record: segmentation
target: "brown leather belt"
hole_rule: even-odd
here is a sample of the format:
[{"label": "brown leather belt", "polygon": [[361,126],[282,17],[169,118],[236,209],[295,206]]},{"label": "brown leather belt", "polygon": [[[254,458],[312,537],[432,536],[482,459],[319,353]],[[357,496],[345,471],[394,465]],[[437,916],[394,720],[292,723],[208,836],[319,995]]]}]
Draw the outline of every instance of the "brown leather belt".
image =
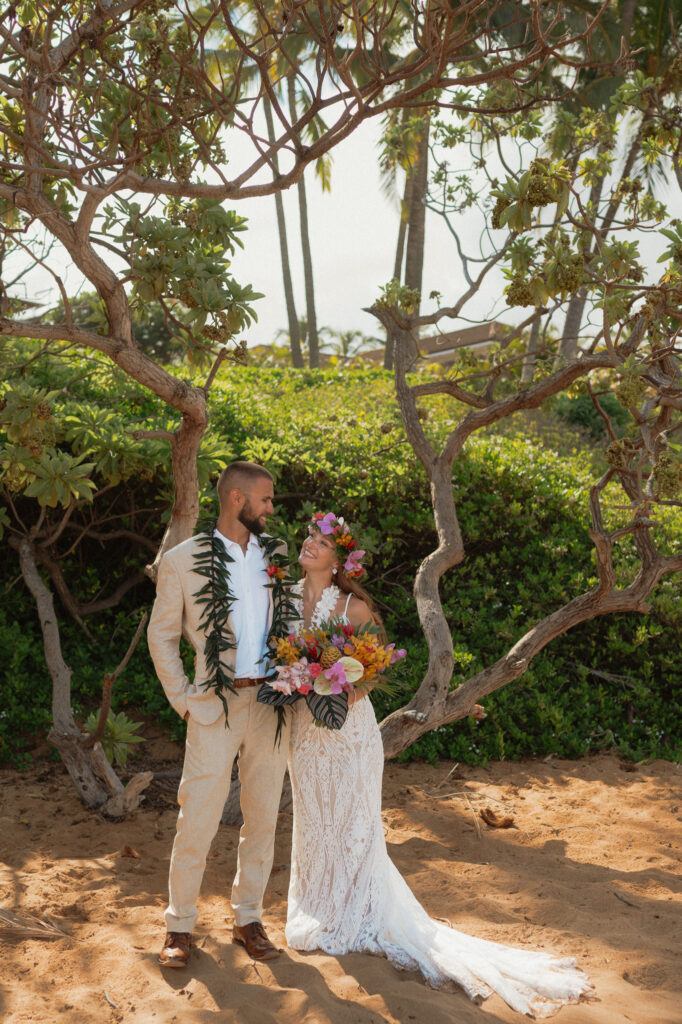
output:
[{"label": "brown leather belt", "polygon": [[237,688],[243,688],[255,686],[258,686],[266,682],[266,677],[242,677],[233,679],[233,685]]}]

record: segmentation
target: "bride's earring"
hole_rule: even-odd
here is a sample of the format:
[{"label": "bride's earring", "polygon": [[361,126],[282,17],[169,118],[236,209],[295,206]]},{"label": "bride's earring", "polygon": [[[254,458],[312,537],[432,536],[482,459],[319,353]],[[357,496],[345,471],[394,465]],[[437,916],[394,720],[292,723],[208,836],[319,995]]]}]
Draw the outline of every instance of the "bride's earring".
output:
[{"label": "bride's earring", "polygon": [[337,575],[337,569],[335,566],[332,571],[332,575],[335,576]]}]

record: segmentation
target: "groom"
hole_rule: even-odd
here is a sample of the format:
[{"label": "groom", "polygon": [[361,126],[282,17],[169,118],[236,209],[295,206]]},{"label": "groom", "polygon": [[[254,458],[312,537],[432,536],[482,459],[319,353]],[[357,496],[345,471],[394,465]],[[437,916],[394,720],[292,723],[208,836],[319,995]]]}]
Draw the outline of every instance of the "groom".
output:
[{"label": "groom", "polygon": [[[280,955],[262,926],[262,901],[273,862],[275,828],[287,756],[288,725],[278,746],[274,744],[277,719],[271,707],[256,702],[257,690],[263,680],[268,630],[272,616],[272,591],[268,589],[267,563],[258,540],[273,509],[273,478],[263,467],[247,462],[235,462],[224,470],[218,482],[220,510],[215,537],[227,550],[231,600],[221,661],[237,692],[222,689],[228,712],[227,728],[223,703],[215,689],[201,686],[209,677],[205,652],[206,633],[201,624],[204,607],[195,597],[207,579],[196,572],[196,556],[202,549],[200,538],[194,537],[168,551],[160,562],[156,597],[148,631],[149,650],[170,704],[187,723],[184,766],[178,793],[180,809],[170,865],[169,904],[165,914],[167,934],[158,962],[165,967],[184,967],[188,962],[197,910],[196,904],[208,854],[228,794],[234,757],[238,754],[243,824],[240,834],[236,874],[230,896],[234,914],[233,938],[255,959],[270,959]],[[196,652],[194,683],[186,677],[178,647],[183,634]]]}]

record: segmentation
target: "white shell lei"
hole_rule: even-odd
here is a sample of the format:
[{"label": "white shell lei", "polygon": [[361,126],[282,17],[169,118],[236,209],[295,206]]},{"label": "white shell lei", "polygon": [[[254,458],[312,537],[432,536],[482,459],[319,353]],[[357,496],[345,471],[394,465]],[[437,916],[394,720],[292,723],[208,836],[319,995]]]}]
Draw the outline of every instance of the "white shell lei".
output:
[{"label": "white shell lei", "polygon": [[[323,590],[311,617],[311,628],[317,628],[331,618],[341,593],[339,587],[333,584]],[[293,602],[300,617],[299,622],[299,628],[302,623],[303,615],[303,601],[302,597],[304,581],[302,579],[290,589],[294,597]]]}]

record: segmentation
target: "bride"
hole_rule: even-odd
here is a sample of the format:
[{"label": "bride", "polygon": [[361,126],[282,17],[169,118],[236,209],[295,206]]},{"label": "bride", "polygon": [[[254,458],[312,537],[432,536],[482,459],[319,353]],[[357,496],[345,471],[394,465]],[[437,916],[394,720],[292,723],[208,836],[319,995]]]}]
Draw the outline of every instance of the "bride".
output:
[{"label": "bride", "polygon": [[[380,733],[370,700],[356,692],[349,695],[349,714],[341,730],[334,731],[316,726],[306,706],[299,702],[293,716],[289,766],[293,792],[294,826],[286,937],[289,947],[301,950],[320,949],[332,955],[364,951],[384,955],[399,968],[420,970],[430,985],[437,986],[453,980],[476,1002],[496,991],[515,1011],[546,1018],[565,1003],[574,1003],[592,991],[587,978],[575,965],[575,960],[513,948],[463,934],[428,917],[387,854],[381,817],[381,793],[384,756]],[[358,626],[380,619],[367,593],[356,581],[361,556],[341,519],[316,514],[299,556],[304,577],[293,590],[303,626],[315,626],[334,617]],[[343,528],[336,535],[329,524],[340,524]]]}]

